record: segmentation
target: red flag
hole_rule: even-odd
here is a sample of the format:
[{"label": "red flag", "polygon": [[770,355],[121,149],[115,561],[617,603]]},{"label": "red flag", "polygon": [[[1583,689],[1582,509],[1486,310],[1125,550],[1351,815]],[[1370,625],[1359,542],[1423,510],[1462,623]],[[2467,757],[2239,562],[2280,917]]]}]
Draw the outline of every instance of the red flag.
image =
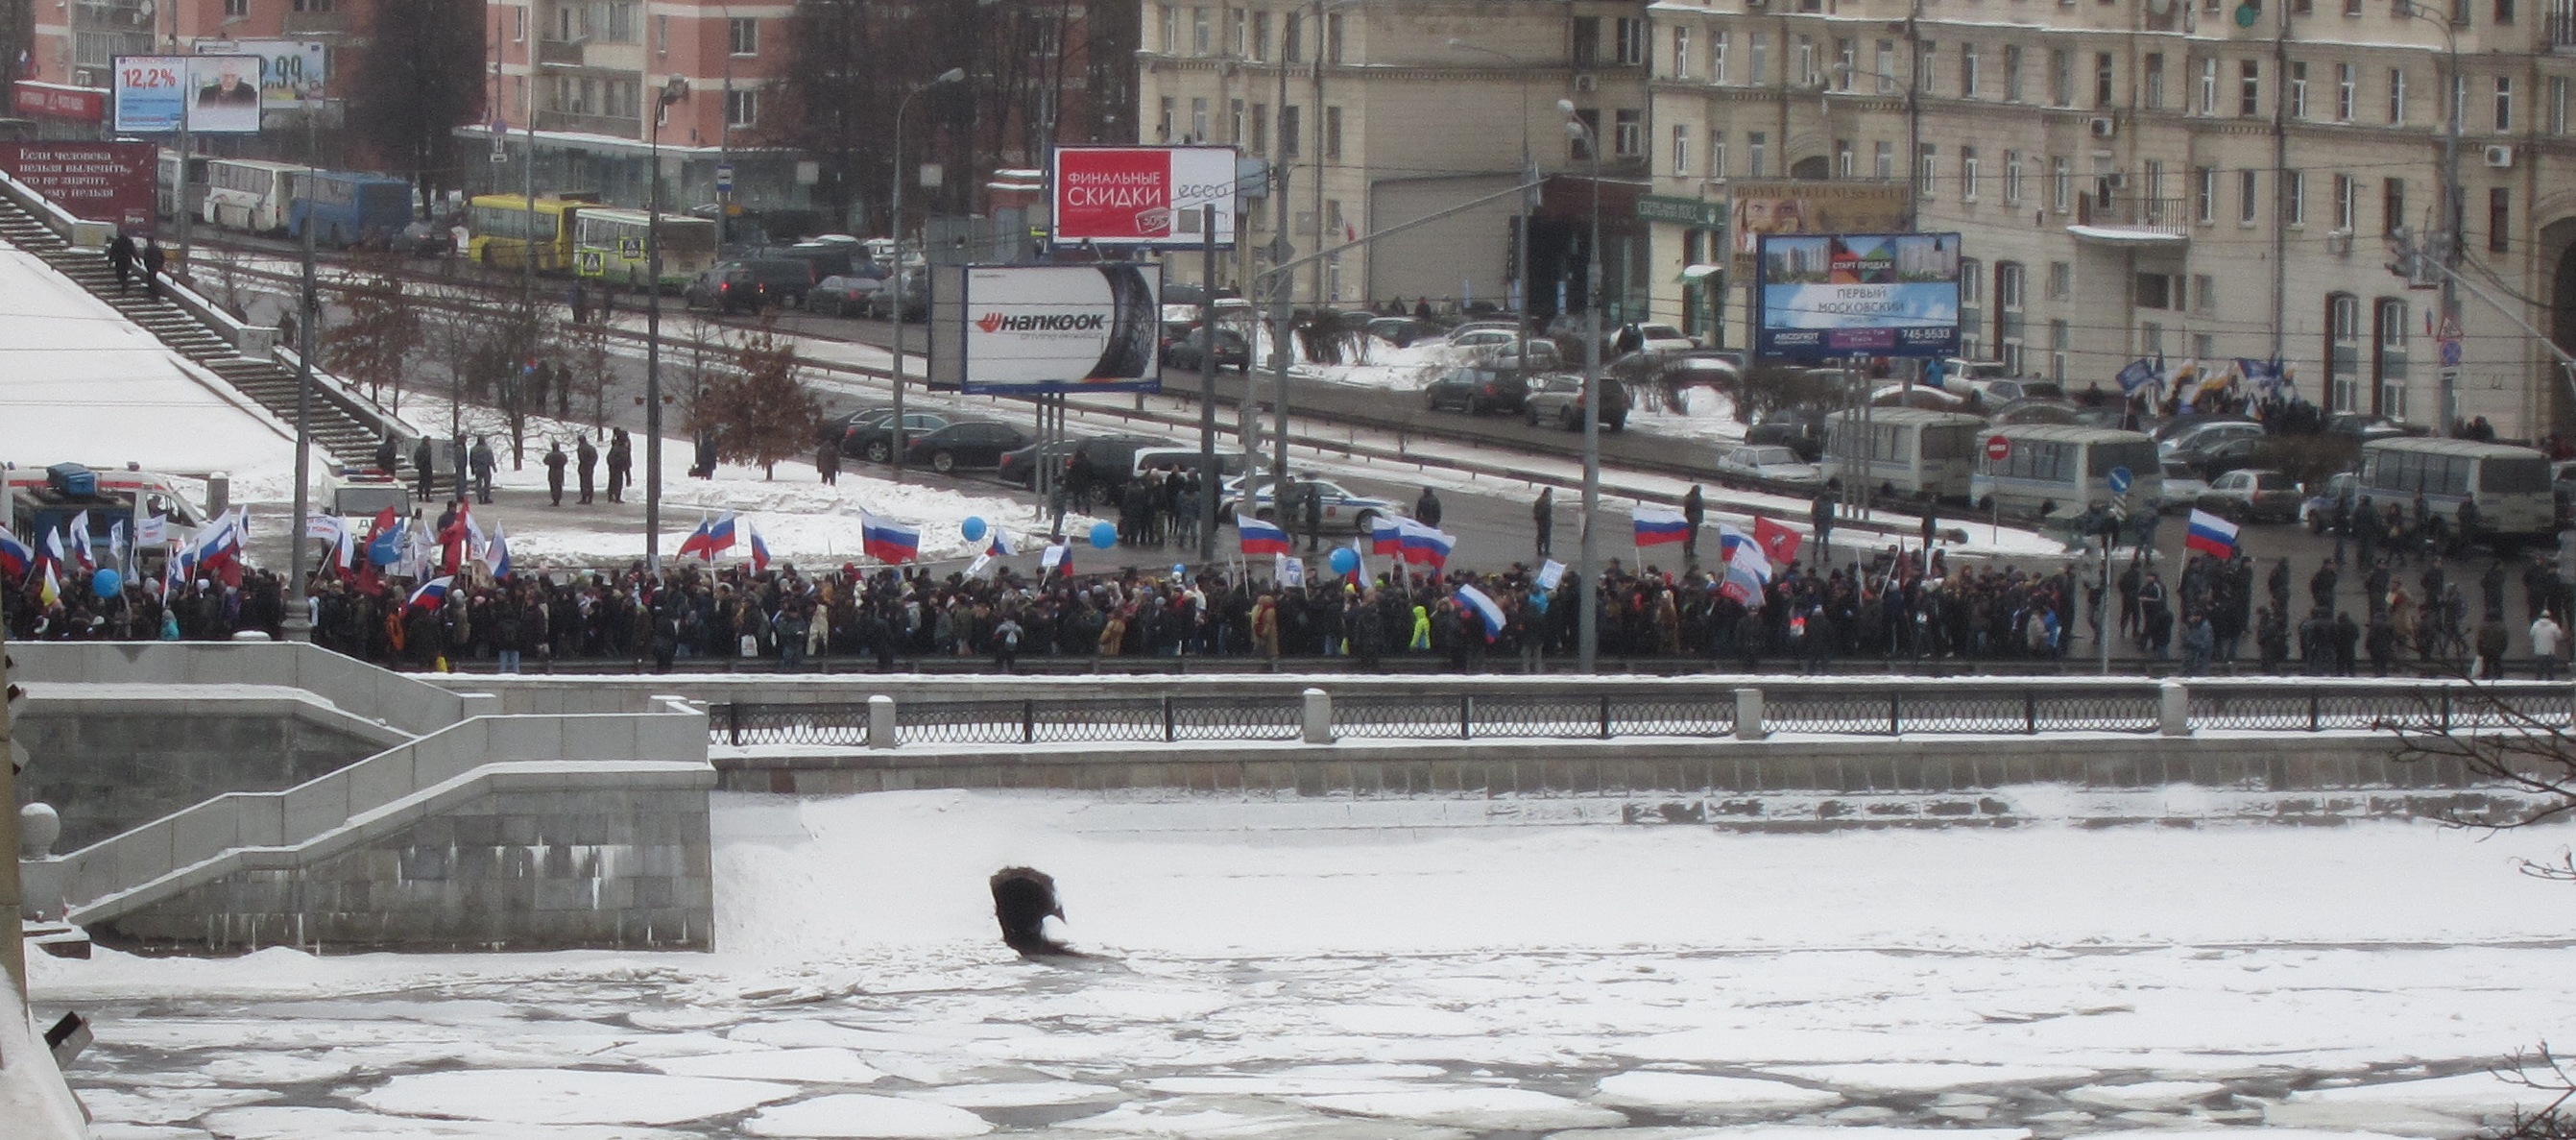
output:
[{"label": "red flag", "polygon": [[1765,517],[1757,517],[1755,521],[1755,540],[1774,567],[1784,567],[1795,560],[1802,541],[1801,536],[1784,525]]}]

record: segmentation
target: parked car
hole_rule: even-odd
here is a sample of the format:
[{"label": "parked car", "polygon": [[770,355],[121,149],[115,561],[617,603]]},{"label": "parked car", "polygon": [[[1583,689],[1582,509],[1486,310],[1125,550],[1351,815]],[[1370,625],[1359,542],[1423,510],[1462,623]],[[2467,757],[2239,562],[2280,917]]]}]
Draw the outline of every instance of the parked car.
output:
[{"label": "parked car", "polygon": [[1172,440],[1131,434],[1120,434],[1083,439],[1076,447],[1069,465],[1069,478],[1078,473],[1077,481],[1085,490],[1086,502],[1097,503],[1120,491],[1134,475],[1137,455],[1147,450],[1178,447]]},{"label": "parked car", "polygon": [[[1201,454],[1197,446],[1162,443],[1155,446],[1138,448],[1131,455],[1128,478],[1132,479],[1152,470],[1198,471],[1201,464]],[[1220,479],[1231,479],[1245,472],[1245,457],[1242,451],[1221,447],[1215,452]]]},{"label": "parked car", "polygon": [[2053,382],[2027,378],[1998,377],[1993,379],[1973,380],[1968,382],[1968,389],[1975,392],[1988,407],[1998,407],[2015,401],[2034,398],[2065,400],[2063,386]]},{"label": "parked car", "polygon": [[2201,495],[2209,491],[2209,485],[2197,469],[2187,461],[2171,458],[2161,460],[2161,476],[2162,496],[2157,505],[2160,513],[2185,509],[2195,504]]},{"label": "parked car", "polygon": [[837,441],[843,439],[854,424],[883,419],[891,414],[891,408],[883,405],[867,405],[838,415],[824,418],[818,428],[817,444]]},{"label": "parked car", "polygon": [[[1558,375],[1532,377],[1529,392],[1522,404],[1525,420],[1532,426],[1550,422],[1566,430],[1580,430],[1584,427],[1583,382],[1579,377]],[[1614,378],[1603,375],[1600,403],[1601,427],[1612,432],[1622,430],[1630,409],[1630,398],[1624,386]]]},{"label": "parked car", "polygon": [[[1195,327],[1166,346],[1162,352],[1165,367],[1192,373],[1203,371],[1205,367],[1207,338],[1206,330]],[[1243,333],[1232,329],[1219,328],[1216,335],[1216,365],[1221,370],[1248,371],[1251,359],[1250,345]]]},{"label": "parked car", "polygon": [[1073,455],[1083,441],[1071,439],[1060,439],[1037,443],[1031,443],[1003,454],[996,467],[996,478],[1005,483],[1034,490],[1040,470],[1062,471],[1068,458]]},{"label": "parked car", "polygon": [[2328,416],[2325,423],[2326,433],[2350,438],[2364,443],[2382,439],[2429,434],[2429,429],[2416,425],[2403,424],[2385,417],[2356,413],[2336,413]]},{"label": "parked car", "polygon": [[1781,408],[1766,412],[1761,421],[1748,429],[1745,439],[1747,444],[1787,446],[1803,461],[1812,463],[1821,458],[1825,439],[1826,425],[1825,413],[1813,410]]},{"label": "parked car", "polygon": [[[1300,494],[1310,484],[1322,490],[1322,528],[1339,532],[1367,533],[1379,518],[1402,516],[1403,510],[1391,500],[1359,494],[1331,480],[1300,476],[1293,482]],[[1229,520],[1238,513],[1269,521],[1281,518],[1273,504],[1273,490],[1266,478],[1253,493],[1248,510],[1244,499],[1245,479],[1238,477],[1227,480],[1219,509],[1220,520]],[[1302,503],[1284,519],[1287,524],[1303,525]]]},{"label": "parked car", "polygon": [[1746,444],[1730,448],[1721,455],[1715,465],[1720,485],[1735,486],[1750,484],[1785,484],[1806,488],[1821,487],[1825,481],[1821,468],[1800,458],[1795,451],[1787,446]]},{"label": "parked car", "polygon": [[1458,410],[1473,415],[1518,412],[1530,389],[1525,374],[1508,369],[1468,367],[1446,369],[1424,388],[1425,407],[1430,410]]},{"label": "parked car", "polygon": [[1664,353],[1677,353],[1690,351],[1699,348],[1697,340],[1689,336],[1673,325],[1658,323],[1641,323],[1632,326],[1636,335],[1636,348],[1642,351]]},{"label": "parked car", "polygon": [[1366,334],[1387,341],[1399,348],[1408,347],[1426,334],[1427,330],[1423,323],[1411,317],[1379,317],[1371,320],[1366,327]]},{"label": "parked car", "polygon": [[2285,473],[2259,469],[2232,470],[2210,482],[2209,488],[2196,499],[2199,508],[2239,522],[2292,521],[2299,515],[2304,499],[2298,484]]},{"label": "parked car", "polygon": [[845,317],[866,313],[870,298],[883,284],[882,280],[861,274],[827,276],[812,288],[807,295],[806,306],[809,311]]},{"label": "parked car", "polygon": [[2252,437],[2258,438],[2264,434],[2264,426],[2251,420],[2237,419],[2223,419],[2194,424],[2176,432],[2159,443],[2160,454],[2171,456],[2191,457],[2193,453],[2205,451],[2229,439]]},{"label": "parked car", "polygon": [[[931,302],[929,281],[926,267],[916,265],[906,269],[902,285],[904,316],[905,322],[919,322],[927,320]],[[894,288],[890,278],[870,298],[868,316],[880,320],[893,320]]]},{"label": "parked car", "polygon": [[755,311],[761,306],[762,290],[749,269],[737,263],[725,263],[700,272],[683,287],[681,295],[685,307],[692,310],[704,309],[724,313]]},{"label": "parked car", "polygon": [[1009,425],[989,420],[956,421],[910,439],[905,455],[908,464],[948,473],[963,469],[998,469],[1003,454],[1027,445],[1028,440],[1019,430]]},{"label": "parked car", "polygon": [[[894,431],[892,416],[888,414],[872,421],[854,423],[842,439],[841,448],[844,455],[858,456],[872,462],[887,463],[892,460]],[[905,434],[909,440],[947,426],[950,421],[946,416],[936,413],[908,413],[904,417]]]},{"label": "parked car", "polygon": [[2179,416],[2162,422],[2147,431],[2160,445],[2189,433],[2204,429],[2211,425],[2222,423],[2248,424],[2256,422],[2246,416],[2231,414],[2196,414]]},{"label": "parked car", "polygon": [[2312,533],[2323,534],[2331,527],[2349,519],[2358,505],[2360,474],[2354,470],[2334,473],[2325,482],[2321,490],[2306,499],[2299,514]]},{"label": "parked car", "polygon": [[2257,434],[2252,436],[2236,435],[2193,450],[2180,456],[2193,464],[2207,478],[2213,480],[2227,473],[2259,465],[2262,449],[2266,447],[2269,436]]}]

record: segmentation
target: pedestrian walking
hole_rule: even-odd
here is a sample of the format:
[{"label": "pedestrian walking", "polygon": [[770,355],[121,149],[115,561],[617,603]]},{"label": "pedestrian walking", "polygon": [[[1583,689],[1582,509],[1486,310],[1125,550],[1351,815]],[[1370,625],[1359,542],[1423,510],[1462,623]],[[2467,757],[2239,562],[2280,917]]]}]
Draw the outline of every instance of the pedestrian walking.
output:
[{"label": "pedestrian walking", "polygon": [[1684,497],[1681,508],[1686,524],[1684,551],[1686,565],[1697,565],[1697,540],[1705,519],[1704,491],[1701,485],[1694,483]]},{"label": "pedestrian walking", "polygon": [[166,265],[166,251],[158,245],[156,238],[147,236],[141,254],[144,277],[148,295],[156,298],[160,296],[159,279]]},{"label": "pedestrian walking", "polygon": [[1543,487],[1532,509],[1535,537],[1535,551],[1537,559],[1543,561],[1549,557],[1552,545],[1553,511],[1552,487]]},{"label": "pedestrian walking", "polygon": [[137,248],[131,236],[120,231],[107,247],[106,254],[116,277],[119,295],[124,295],[129,291],[137,260]]},{"label": "pedestrian walking", "polygon": [[622,492],[631,480],[632,460],[630,437],[624,428],[616,428],[607,455],[607,492],[610,503],[623,502]]},{"label": "pedestrian walking", "polygon": [[2529,633],[2534,659],[2535,675],[2541,681],[2551,681],[2557,679],[2561,652],[2566,642],[2565,632],[2548,612],[2542,612],[2530,625]]},{"label": "pedestrian walking", "polygon": [[543,461],[546,468],[551,506],[561,507],[566,481],[566,469],[570,461],[561,448],[560,439],[550,441],[549,450]]},{"label": "pedestrian walking", "polygon": [[579,504],[588,505],[593,503],[595,470],[599,456],[588,435],[584,434],[577,437],[576,459],[578,478]]}]

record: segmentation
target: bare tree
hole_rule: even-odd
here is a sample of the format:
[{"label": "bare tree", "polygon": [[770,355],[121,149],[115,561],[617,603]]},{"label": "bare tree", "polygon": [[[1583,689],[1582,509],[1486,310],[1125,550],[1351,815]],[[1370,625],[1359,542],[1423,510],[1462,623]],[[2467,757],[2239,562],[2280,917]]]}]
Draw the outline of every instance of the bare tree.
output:
[{"label": "bare tree", "polygon": [[586,406],[586,413],[593,429],[604,429],[607,401],[610,392],[617,384],[609,347],[609,329],[605,319],[591,322],[568,323],[558,327],[558,340],[566,368],[557,395],[557,419],[572,420],[576,395]]},{"label": "bare tree", "polygon": [[765,477],[774,478],[775,463],[808,453],[821,412],[817,399],[797,380],[798,366],[793,343],[778,336],[772,321],[745,335],[736,349],[732,367],[715,376],[698,410],[701,428],[716,431],[719,458],[762,466]]},{"label": "bare tree", "polygon": [[367,258],[353,264],[356,270],[338,290],[349,317],[318,337],[327,366],[348,379],[367,386],[372,400],[399,413],[408,363],[425,341],[420,313],[402,281],[382,258]]},{"label": "bare tree", "polygon": [[355,73],[350,93],[350,121],[356,135],[392,169],[411,175],[426,213],[445,187],[458,184],[453,129],[481,118],[484,91],[483,76],[488,55],[484,35],[485,5],[475,0],[406,0],[373,4],[367,36],[378,47]]}]

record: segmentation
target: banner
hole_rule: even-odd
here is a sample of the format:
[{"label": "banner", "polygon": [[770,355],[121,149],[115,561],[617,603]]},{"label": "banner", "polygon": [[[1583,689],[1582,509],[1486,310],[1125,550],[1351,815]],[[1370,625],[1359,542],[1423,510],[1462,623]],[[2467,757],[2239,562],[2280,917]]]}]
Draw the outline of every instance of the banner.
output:
[{"label": "banner", "polygon": [[1958,346],[1960,238],[1956,233],[1929,234],[1855,234],[1761,237],[1755,275],[1761,311],[1755,347],[1758,358],[1813,360],[1841,357],[1882,356],[1940,358],[1955,354]]},{"label": "banner", "polygon": [[1737,260],[1733,273],[1738,279],[1750,275],[1760,237],[1778,235],[1899,232],[1906,228],[1910,189],[1902,182],[1892,184],[1780,180],[1761,182],[1739,181],[1731,184],[1733,241],[1730,247]]},{"label": "banner", "polygon": [[1200,248],[1203,244],[1201,210],[1214,205],[1216,245],[1230,248],[1235,239],[1236,151],[1231,147],[1082,146],[1057,148],[1051,159],[1052,242],[1058,245],[1093,243]]},{"label": "banner", "polygon": [[0,142],[0,168],[51,200],[78,219],[115,224],[124,232],[138,236],[151,233],[155,224],[155,192],[157,145],[145,142]]},{"label": "banner", "polygon": [[260,61],[258,84],[261,106],[268,110],[300,109],[311,103],[321,103],[327,78],[329,54],[323,42],[291,40],[245,40],[233,42],[206,40],[195,44],[198,55],[235,55],[255,57]]},{"label": "banner", "polygon": [[119,56],[112,67],[113,131],[122,134],[176,133],[184,120],[189,131],[210,134],[256,134],[261,126],[260,57],[248,55],[194,55],[190,56]]}]

